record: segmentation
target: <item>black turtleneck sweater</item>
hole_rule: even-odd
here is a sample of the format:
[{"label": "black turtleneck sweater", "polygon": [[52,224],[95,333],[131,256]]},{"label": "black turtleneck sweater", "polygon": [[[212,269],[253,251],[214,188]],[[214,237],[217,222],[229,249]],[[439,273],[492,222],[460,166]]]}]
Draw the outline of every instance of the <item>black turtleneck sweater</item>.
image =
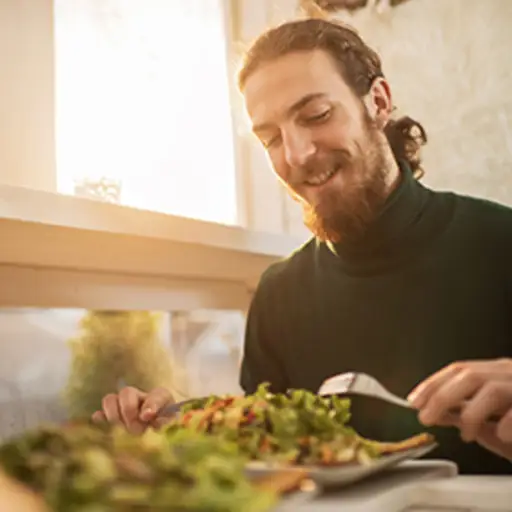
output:
[{"label": "black turtleneck sweater", "polygon": [[[270,267],[262,276],[248,315],[241,383],[246,393],[253,393],[260,382],[270,382],[273,391],[282,392],[292,387],[316,391],[325,378],[347,371],[362,371],[374,376],[393,392],[405,397],[417,383],[449,363],[462,360],[512,357],[512,209],[487,201],[429,190],[414,179],[408,169],[403,168],[401,182],[392,194],[377,221],[358,244],[331,246],[312,240],[285,260]],[[398,440],[425,430],[414,412],[366,398],[352,397],[352,424],[362,435],[381,440]],[[450,428],[430,428],[439,441],[439,448],[427,456],[451,459],[457,463],[462,474],[512,474],[512,464],[473,444],[463,444],[457,431]]]}]

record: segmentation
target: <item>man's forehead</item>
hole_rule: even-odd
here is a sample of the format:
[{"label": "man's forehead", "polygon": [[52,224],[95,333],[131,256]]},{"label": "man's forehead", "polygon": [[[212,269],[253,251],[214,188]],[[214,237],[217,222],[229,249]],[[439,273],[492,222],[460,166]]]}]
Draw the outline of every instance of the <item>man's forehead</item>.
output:
[{"label": "man's forehead", "polygon": [[343,81],[338,71],[329,56],[322,51],[292,53],[261,65],[247,80],[244,94],[247,110],[253,124],[260,124],[275,116],[283,113],[304,97],[314,95],[328,95],[332,88]]}]

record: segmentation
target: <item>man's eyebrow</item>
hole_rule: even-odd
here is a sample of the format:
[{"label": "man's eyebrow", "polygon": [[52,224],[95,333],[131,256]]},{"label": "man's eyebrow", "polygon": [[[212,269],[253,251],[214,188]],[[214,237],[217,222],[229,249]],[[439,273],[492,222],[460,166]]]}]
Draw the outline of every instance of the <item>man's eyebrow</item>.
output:
[{"label": "man's eyebrow", "polygon": [[[288,108],[286,112],[286,117],[289,117],[304,107],[309,103],[317,99],[325,98],[328,94],[319,92],[321,93],[311,93],[304,96],[297,101]],[[274,126],[270,123],[262,123],[253,126],[252,131],[255,133],[261,132],[269,129]]]}]

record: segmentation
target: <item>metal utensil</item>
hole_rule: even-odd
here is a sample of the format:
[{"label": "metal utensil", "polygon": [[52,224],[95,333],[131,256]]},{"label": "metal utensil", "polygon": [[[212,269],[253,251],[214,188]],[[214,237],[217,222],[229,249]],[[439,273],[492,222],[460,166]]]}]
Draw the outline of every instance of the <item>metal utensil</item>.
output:
[{"label": "metal utensil", "polygon": [[336,375],[324,381],[317,393],[322,396],[331,395],[341,395],[350,393],[373,397],[407,408],[412,408],[411,403],[387,390],[380,382],[373,377],[364,373],[350,372]]},{"label": "metal utensil", "polygon": [[[322,396],[334,395],[355,394],[376,398],[409,409],[414,409],[411,403],[405,399],[391,392],[375,378],[367,374],[358,372],[349,372],[336,375],[324,381],[318,390],[318,394]],[[487,421],[491,423],[500,422],[501,416],[492,415]],[[460,414],[462,407],[458,407],[450,410],[449,414],[456,416]]]}]

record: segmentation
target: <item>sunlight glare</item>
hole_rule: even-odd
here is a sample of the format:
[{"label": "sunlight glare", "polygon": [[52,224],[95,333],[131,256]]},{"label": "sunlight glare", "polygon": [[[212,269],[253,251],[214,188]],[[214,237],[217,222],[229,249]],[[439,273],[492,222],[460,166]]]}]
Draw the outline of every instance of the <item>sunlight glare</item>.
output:
[{"label": "sunlight glare", "polygon": [[237,209],[233,122],[231,112],[227,46],[222,0],[104,0],[55,0],[57,138],[58,191],[73,195],[76,180],[108,178],[122,182],[121,203],[138,208],[229,224],[237,223]]}]

